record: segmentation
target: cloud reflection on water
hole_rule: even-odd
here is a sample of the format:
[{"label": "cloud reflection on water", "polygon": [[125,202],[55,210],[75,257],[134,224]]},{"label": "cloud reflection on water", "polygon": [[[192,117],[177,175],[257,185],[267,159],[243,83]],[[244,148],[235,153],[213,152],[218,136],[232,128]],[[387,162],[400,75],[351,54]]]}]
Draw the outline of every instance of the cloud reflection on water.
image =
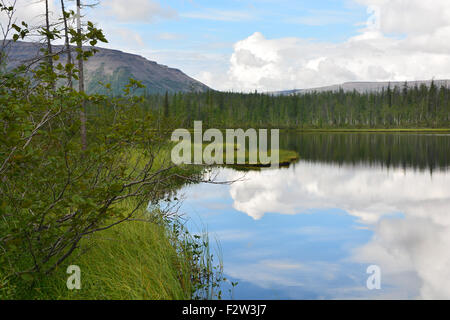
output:
[{"label": "cloud reflection on water", "polygon": [[[450,212],[450,175],[445,172],[436,172],[432,175],[428,172],[409,169],[387,169],[359,166],[345,166],[339,167],[327,164],[300,162],[293,168],[281,170],[268,170],[260,172],[250,172],[246,174],[245,180],[231,185],[229,191],[235,209],[244,213],[256,220],[260,220],[268,213],[288,215],[311,213],[313,210],[339,208],[356,218],[362,226],[374,231],[370,242],[352,250],[348,259],[357,263],[377,264],[381,267],[384,281],[405,291],[417,290],[419,292],[408,292],[407,296],[428,299],[450,298]],[[223,175],[228,179],[240,177],[242,173],[224,169]],[[263,264],[253,270],[268,270],[268,266]],[[260,273],[267,277],[262,271],[253,273],[254,278]],[[234,270],[234,275],[239,275],[239,270]],[[419,280],[418,286],[413,284]],[[296,282],[291,278],[292,284]],[[289,283],[286,279],[282,281]]]}]

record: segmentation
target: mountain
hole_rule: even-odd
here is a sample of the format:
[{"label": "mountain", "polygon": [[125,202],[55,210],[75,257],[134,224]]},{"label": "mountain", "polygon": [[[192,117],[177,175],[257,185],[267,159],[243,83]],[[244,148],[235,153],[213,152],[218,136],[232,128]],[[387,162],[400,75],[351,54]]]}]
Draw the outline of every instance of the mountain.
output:
[{"label": "mountain", "polygon": [[[402,82],[398,81],[391,82],[348,82],[341,84],[329,86],[307,89],[301,89],[271,92],[271,94],[278,95],[288,95],[309,93],[316,92],[334,92],[338,91],[342,89],[345,92],[349,92],[356,91],[360,93],[380,92],[384,89],[385,90],[390,86],[391,89],[397,88],[402,89],[405,85],[405,81]],[[450,80],[427,80],[429,81],[410,81],[406,82],[408,88],[413,88],[416,86],[420,87],[421,85],[425,85],[429,87],[433,81],[435,85],[439,87],[443,86],[446,87],[450,87]]]},{"label": "mountain", "polygon": [[[106,89],[97,82],[111,83],[111,88],[114,94],[120,94],[122,90],[127,83],[129,78],[133,78],[142,82],[146,87],[146,92],[151,93],[180,92],[198,91],[203,92],[209,90],[207,86],[183,73],[182,71],[162,65],[138,55],[128,53],[116,50],[95,47],[99,51],[85,63],[86,91],[90,93],[106,93]],[[43,45],[38,43],[17,41],[19,42],[12,43],[8,55],[8,67],[13,67],[25,61],[29,61],[38,56]],[[62,50],[62,46],[54,46],[54,52]],[[65,55],[61,55],[59,61],[63,62],[67,61]]]}]

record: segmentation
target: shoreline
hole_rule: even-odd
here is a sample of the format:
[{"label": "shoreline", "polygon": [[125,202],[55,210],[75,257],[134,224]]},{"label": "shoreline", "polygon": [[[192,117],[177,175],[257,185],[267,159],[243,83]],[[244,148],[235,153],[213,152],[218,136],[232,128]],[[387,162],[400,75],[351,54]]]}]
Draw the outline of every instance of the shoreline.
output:
[{"label": "shoreline", "polygon": [[[259,127],[239,127],[231,126],[228,128],[213,128],[223,131],[228,129],[232,129],[234,130],[239,129],[248,130],[249,128],[258,130],[261,129],[273,130],[277,129],[283,132],[347,132],[370,132],[377,133],[404,132],[419,133],[423,132],[436,133],[450,133],[450,128],[293,128]],[[186,128],[190,132],[194,132],[194,128]],[[214,127],[205,127],[204,130],[208,130]]]},{"label": "shoreline", "polygon": [[385,128],[381,129],[363,129],[365,128],[357,129],[347,129],[343,128],[335,129],[295,129],[280,129],[280,131],[303,132],[334,132],[341,133],[339,132],[360,133],[394,133],[398,132],[415,133],[450,133],[450,128],[437,129],[431,128],[416,129],[402,128],[398,128],[389,129]]}]

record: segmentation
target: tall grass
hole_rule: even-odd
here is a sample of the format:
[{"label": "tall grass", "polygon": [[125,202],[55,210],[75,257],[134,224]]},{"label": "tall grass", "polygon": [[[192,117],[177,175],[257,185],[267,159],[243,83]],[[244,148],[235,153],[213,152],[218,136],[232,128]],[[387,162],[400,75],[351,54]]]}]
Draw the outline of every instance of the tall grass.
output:
[{"label": "tall grass", "polygon": [[[148,213],[144,208],[137,219],[120,224],[110,229],[94,234],[83,241],[78,251],[63,265],[59,266],[55,273],[47,276],[42,276],[30,283],[22,279],[16,279],[13,287],[11,283],[6,287],[10,292],[0,291],[1,298],[20,299],[134,299],[170,300],[175,299],[209,299],[220,298],[220,292],[215,291],[222,279],[221,264],[215,266],[207,236],[192,235],[184,229],[180,221],[162,219],[158,212]],[[67,277],[66,270],[69,265],[78,265],[81,270],[81,290],[69,290],[66,285]]]},{"label": "tall grass", "polygon": [[[181,220],[173,216],[168,218],[156,207],[149,213],[144,207],[136,213],[133,220],[124,222],[109,229],[92,234],[82,240],[78,249],[52,273],[47,275],[39,275],[30,279],[18,276],[7,277],[0,272],[0,299],[43,299],[47,300],[64,299],[87,299],[91,300],[102,299],[162,299],[166,300],[179,299],[212,299],[221,298],[220,283],[227,280],[223,277],[221,255],[213,256],[207,233],[193,235],[185,229]],[[81,290],[68,290],[66,283],[69,276],[66,272],[69,265],[78,265],[81,270]],[[170,174],[175,173],[190,177],[203,174],[203,167],[188,165],[171,169]],[[162,167],[170,161],[171,144],[163,147],[154,160],[155,169]],[[130,165],[142,166],[146,159],[139,158],[137,150],[128,150]],[[173,191],[187,183],[184,178],[172,182]],[[131,201],[119,204],[131,210],[136,206]]]}]

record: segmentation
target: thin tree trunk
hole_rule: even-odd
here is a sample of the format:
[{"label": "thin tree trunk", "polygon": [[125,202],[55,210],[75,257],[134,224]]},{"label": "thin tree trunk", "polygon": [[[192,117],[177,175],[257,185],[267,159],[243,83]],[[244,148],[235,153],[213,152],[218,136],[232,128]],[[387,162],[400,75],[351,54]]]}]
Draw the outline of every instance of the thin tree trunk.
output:
[{"label": "thin tree trunk", "polygon": [[[67,54],[67,64],[70,65],[72,64],[72,57],[70,44],[68,28],[67,19],[65,9],[64,0],[61,0],[61,6],[63,17],[64,26],[65,38],[65,42]],[[70,67],[67,73],[68,81],[68,85],[72,90],[73,88],[72,75],[72,71]]]},{"label": "thin tree trunk", "polygon": [[[81,28],[81,5],[80,0],[77,0],[77,25],[78,41],[77,39],[78,56],[79,84],[79,93],[85,93],[84,82],[83,58],[82,51]],[[85,109],[86,105],[84,98],[82,104],[82,108],[80,112],[81,129],[80,127],[82,149],[84,152],[87,148],[86,124],[87,121]]]},{"label": "thin tree trunk", "polygon": [[[49,13],[49,9],[48,0],[45,0],[46,12],[45,14],[46,18],[46,28],[47,36],[46,34],[47,41],[47,45],[48,65],[49,69],[53,75],[54,68],[53,70],[52,44],[51,46],[50,30]],[[51,83],[53,89],[55,89],[55,84],[53,79]]]}]

